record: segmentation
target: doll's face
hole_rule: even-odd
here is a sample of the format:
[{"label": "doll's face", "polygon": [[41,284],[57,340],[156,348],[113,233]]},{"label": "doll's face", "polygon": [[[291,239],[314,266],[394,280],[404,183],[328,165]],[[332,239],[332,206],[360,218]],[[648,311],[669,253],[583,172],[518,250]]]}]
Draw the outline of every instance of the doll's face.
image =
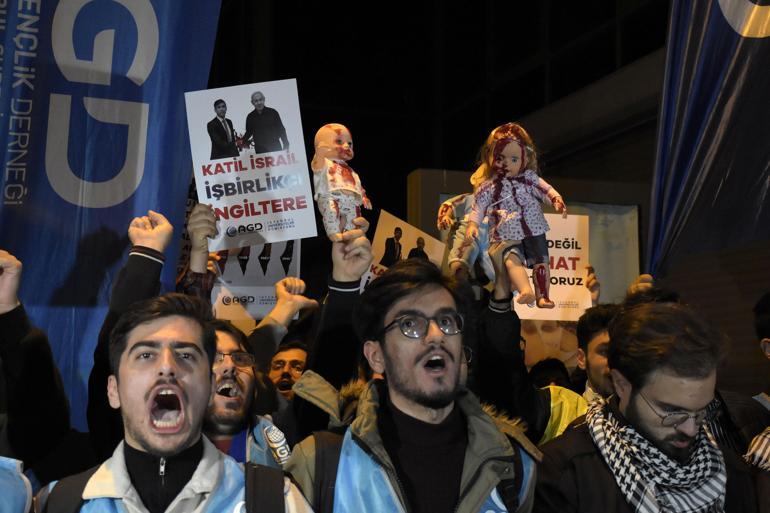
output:
[{"label": "doll's face", "polygon": [[510,141],[498,152],[496,152],[494,156],[493,166],[495,170],[501,171],[511,176],[516,176],[521,170],[523,162],[522,147],[515,141]]},{"label": "doll's face", "polygon": [[323,131],[316,147],[316,153],[322,156],[322,157],[347,161],[354,157],[352,136],[349,131],[341,125],[337,125],[333,127],[324,127]]}]

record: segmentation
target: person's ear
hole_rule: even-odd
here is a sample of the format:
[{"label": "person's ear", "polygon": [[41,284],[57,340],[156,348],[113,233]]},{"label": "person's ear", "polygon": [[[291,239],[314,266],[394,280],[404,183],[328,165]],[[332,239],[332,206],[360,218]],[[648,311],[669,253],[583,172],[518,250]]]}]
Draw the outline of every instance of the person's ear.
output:
[{"label": "person's ear", "polygon": [[108,399],[110,406],[114,409],[119,409],[121,405],[118,390],[117,376],[113,375],[109,375],[107,383],[107,391]]},{"label": "person's ear", "polygon": [[586,369],[586,355],[584,351],[580,348],[578,348],[576,353],[577,365],[579,368],[585,371]]},{"label": "person's ear", "polygon": [[619,406],[622,413],[630,401],[630,400],[633,387],[629,380],[619,371],[611,368],[610,373],[613,382],[615,393],[619,399]]},{"label": "person's ear", "polygon": [[384,358],[382,346],[378,341],[369,340],[364,343],[363,350],[365,356],[372,370],[376,373],[383,374],[385,370]]},{"label": "person's ear", "polygon": [[763,338],[760,342],[760,347],[767,358],[770,359],[770,338]]}]

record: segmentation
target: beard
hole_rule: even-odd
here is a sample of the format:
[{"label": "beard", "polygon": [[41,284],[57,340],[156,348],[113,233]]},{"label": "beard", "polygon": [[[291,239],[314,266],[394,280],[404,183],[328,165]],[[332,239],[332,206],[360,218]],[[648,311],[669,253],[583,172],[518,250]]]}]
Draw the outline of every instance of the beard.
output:
[{"label": "beard", "polygon": [[[417,404],[430,409],[442,409],[452,404],[457,397],[460,389],[460,367],[457,368],[457,375],[452,377],[448,376],[437,378],[437,380],[446,386],[431,392],[419,389],[415,384],[409,382],[409,376],[410,370],[405,369],[391,361],[385,350],[383,354],[385,366],[385,373],[389,387],[403,396]],[[447,352],[445,358],[453,358]]]},{"label": "beard", "polygon": [[[635,394],[629,402],[625,415],[627,421],[633,426],[635,430],[651,443],[657,447],[661,452],[683,464],[687,462],[695,446],[695,438],[689,436],[683,433],[677,431],[673,434],[660,438],[646,428],[645,422],[639,412],[637,399]],[[690,445],[682,448],[672,445],[672,442],[678,442],[691,441]]]},{"label": "beard", "polygon": [[240,432],[246,427],[248,415],[241,411],[226,409],[222,411],[219,409],[210,408],[204,419],[203,428],[205,433],[220,435],[233,435]]}]

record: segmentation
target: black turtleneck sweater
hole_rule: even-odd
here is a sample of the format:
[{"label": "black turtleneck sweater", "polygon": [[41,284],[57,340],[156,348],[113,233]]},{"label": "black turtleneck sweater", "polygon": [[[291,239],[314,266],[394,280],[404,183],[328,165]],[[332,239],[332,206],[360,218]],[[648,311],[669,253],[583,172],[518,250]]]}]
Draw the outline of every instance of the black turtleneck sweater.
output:
[{"label": "black turtleneck sweater", "polygon": [[407,499],[409,512],[453,512],[458,502],[463,465],[467,442],[467,428],[466,421],[456,405],[446,419],[439,424],[430,424],[414,418],[402,412],[384,399],[378,413],[378,428],[386,450],[394,465],[400,482]]},{"label": "black turtleneck sweater", "polygon": [[195,444],[175,455],[164,458],[131,448],[128,444],[124,444],[124,453],[126,465],[131,482],[137,491],[144,505],[150,513],[163,513],[191,478],[203,455],[203,444],[201,438]]}]

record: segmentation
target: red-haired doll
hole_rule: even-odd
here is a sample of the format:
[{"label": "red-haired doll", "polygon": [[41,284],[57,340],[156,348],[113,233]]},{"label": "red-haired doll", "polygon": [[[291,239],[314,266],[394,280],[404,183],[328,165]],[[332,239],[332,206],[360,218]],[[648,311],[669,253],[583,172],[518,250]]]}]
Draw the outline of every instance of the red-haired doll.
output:
[{"label": "red-haired doll", "polygon": [[[466,236],[476,238],[478,234],[478,227],[486,213],[489,223],[490,248],[489,252],[496,269],[496,279],[505,289],[519,291],[517,302],[521,304],[536,303],[539,308],[551,308],[555,306],[548,296],[550,274],[548,252],[545,234],[549,229],[539,202],[547,202],[566,217],[566,207],[559,193],[539,176],[536,150],[529,134],[519,124],[507,123],[492,131],[480,152],[480,164],[474,175],[475,181],[484,180],[474,193],[474,206],[470,216]],[[534,292],[530,285],[525,266],[533,269]]]}]

